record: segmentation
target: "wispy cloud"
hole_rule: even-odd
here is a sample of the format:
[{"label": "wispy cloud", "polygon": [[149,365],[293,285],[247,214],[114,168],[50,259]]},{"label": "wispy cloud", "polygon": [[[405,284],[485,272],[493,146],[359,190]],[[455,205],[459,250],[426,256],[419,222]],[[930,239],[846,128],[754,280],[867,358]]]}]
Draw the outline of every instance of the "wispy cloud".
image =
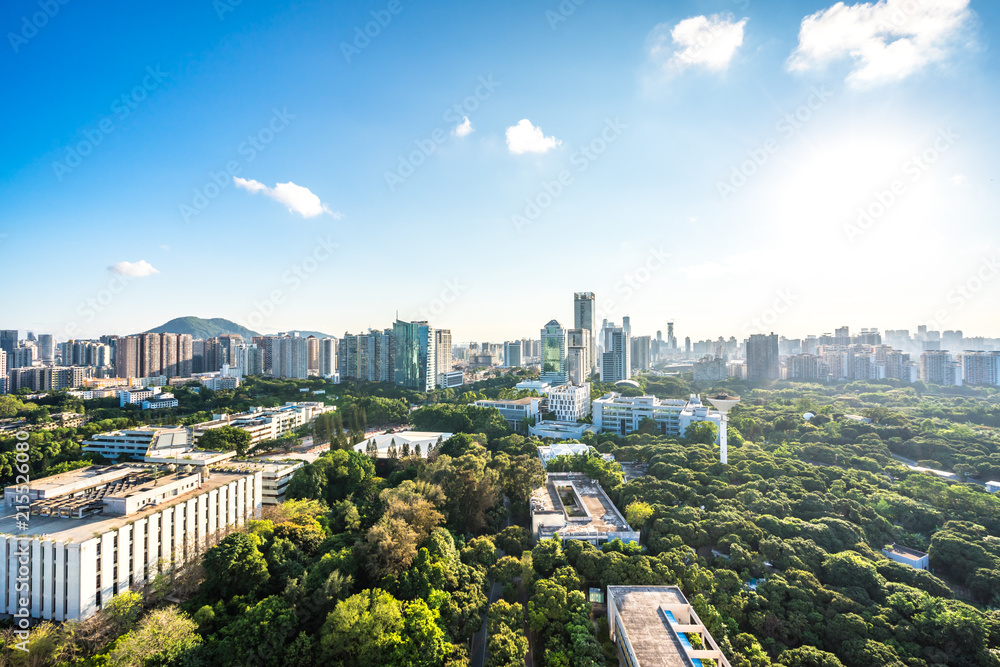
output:
[{"label": "wispy cloud", "polygon": [[675,73],[691,67],[702,67],[715,71],[723,71],[727,69],[743,43],[746,17],[738,21],[730,14],[716,14],[709,16],[697,16],[683,20],[675,25],[659,24],[654,28],[650,50],[650,58],[668,73]]},{"label": "wispy cloud", "polygon": [[544,153],[561,145],[562,141],[552,136],[545,136],[541,128],[535,126],[527,119],[523,119],[515,125],[507,128],[506,133],[506,142],[510,152],[514,154],[535,153]]},{"label": "wispy cloud", "polygon": [[453,129],[453,134],[458,137],[464,137],[475,131],[468,116],[465,116],[463,122]]},{"label": "wispy cloud", "polygon": [[327,204],[322,202],[318,196],[313,193],[307,188],[291,182],[283,183],[277,183],[275,187],[271,188],[255,180],[233,177],[235,185],[252,193],[262,193],[266,196],[286,206],[290,212],[298,213],[305,219],[327,214],[337,218],[343,217],[340,213],[332,211]]},{"label": "wispy cloud", "polygon": [[145,260],[140,260],[136,262],[122,261],[108,267],[109,270],[119,275],[131,277],[146,277],[160,272]]},{"label": "wispy cloud", "polygon": [[846,57],[855,61],[847,80],[857,87],[904,79],[931,63],[945,59],[954,40],[960,36],[972,16],[968,0],[878,0],[878,2],[849,5],[841,2],[804,18],[801,24],[798,47],[788,61],[789,71],[806,71]]}]

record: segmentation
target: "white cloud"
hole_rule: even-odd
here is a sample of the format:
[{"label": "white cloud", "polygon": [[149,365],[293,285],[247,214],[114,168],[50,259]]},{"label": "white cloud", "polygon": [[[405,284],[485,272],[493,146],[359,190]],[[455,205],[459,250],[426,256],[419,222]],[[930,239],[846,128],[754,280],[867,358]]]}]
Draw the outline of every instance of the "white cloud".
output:
[{"label": "white cloud", "polygon": [[562,141],[552,136],[545,137],[541,128],[533,126],[529,119],[522,119],[518,124],[507,128],[506,133],[506,142],[510,152],[514,154],[535,153],[544,153],[561,145]]},{"label": "white cloud", "polygon": [[167,251],[171,250],[170,249],[170,246],[166,244],[162,244],[159,246],[162,250]]},{"label": "white cloud", "polygon": [[464,137],[470,134],[475,131],[473,127],[469,118],[465,115],[463,122],[453,129],[453,134],[458,137]]},{"label": "white cloud", "polygon": [[676,72],[694,66],[701,66],[714,71],[726,70],[743,42],[745,25],[748,19],[744,18],[738,21],[731,15],[716,14],[709,16],[697,16],[683,20],[671,28],[668,24],[658,24],[653,31],[653,42],[649,54],[664,70]]},{"label": "white cloud", "polygon": [[235,185],[252,193],[260,192],[286,206],[290,212],[298,213],[305,218],[311,218],[324,214],[328,214],[336,218],[341,218],[341,214],[333,211],[306,187],[300,186],[292,182],[282,183],[277,183],[274,188],[270,188],[255,180],[233,177]]},{"label": "white cloud", "polygon": [[847,80],[857,87],[904,79],[930,63],[944,59],[948,54],[948,46],[960,34],[972,15],[968,8],[969,0],[879,0],[875,2],[847,5],[841,2],[804,18],[801,24],[798,47],[789,60],[788,67],[791,71],[805,71],[848,56],[855,62]]},{"label": "white cloud", "polygon": [[967,179],[965,175],[960,173],[956,173],[958,174],[953,175],[951,179],[953,183],[957,186],[963,186],[967,184]]},{"label": "white cloud", "polygon": [[118,275],[133,277],[146,277],[160,272],[145,260],[140,260],[136,262],[121,261],[107,268]]}]

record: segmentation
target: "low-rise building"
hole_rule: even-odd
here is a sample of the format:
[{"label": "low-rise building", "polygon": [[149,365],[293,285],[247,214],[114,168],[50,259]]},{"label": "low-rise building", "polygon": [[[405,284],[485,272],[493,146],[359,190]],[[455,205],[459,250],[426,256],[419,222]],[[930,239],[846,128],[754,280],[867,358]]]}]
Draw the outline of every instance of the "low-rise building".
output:
[{"label": "low-rise building", "polygon": [[462,386],[464,383],[464,372],[461,370],[456,370],[452,371],[444,372],[438,374],[437,385],[438,389],[456,388]]},{"label": "low-rise building", "polygon": [[200,423],[192,426],[192,442],[196,444],[202,435],[207,431],[227,426],[244,430],[251,434],[251,446],[267,440],[274,440],[310,422],[318,415],[336,409],[319,402],[290,402],[279,408],[253,408],[250,412],[231,415],[227,414],[215,414],[212,421]]},{"label": "low-rise building", "polygon": [[365,454],[375,453],[375,457],[381,459],[390,458],[390,450],[395,447],[397,457],[404,457],[404,449],[414,456],[426,457],[430,449],[439,445],[453,436],[453,433],[439,432],[402,431],[393,433],[385,433],[372,436],[354,446],[355,451]]},{"label": "low-rise building", "polygon": [[177,407],[180,404],[172,393],[160,393],[142,401],[140,405],[143,410],[156,409],[165,409]]},{"label": "low-rise building", "polygon": [[553,538],[557,534],[562,540],[573,539],[587,541],[597,546],[617,538],[625,542],[638,542],[640,536],[638,531],[632,529],[624,517],[611,501],[598,482],[581,473],[549,473],[546,484],[533,492],[530,503],[533,540]]},{"label": "low-rise building", "polygon": [[586,433],[595,431],[595,427],[591,424],[578,422],[542,421],[528,427],[528,431],[529,435],[540,438],[552,438],[560,440],[581,440]]},{"label": "low-rise building", "polygon": [[701,667],[703,659],[720,667],[731,667],[727,659],[678,586],[607,586],[608,620],[611,638],[618,650],[619,664],[624,667]]},{"label": "low-rise building", "polygon": [[689,425],[699,422],[713,422],[721,434],[721,414],[703,404],[699,395],[693,393],[687,401],[676,399],[659,399],[654,396],[624,397],[620,394],[613,392],[593,402],[593,422],[598,431],[624,436],[637,431],[644,419],[650,419],[655,422],[660,435],[679,437],[683,435]]},{"label": "low-rise building", "polygon": [[526,429],[525,424],[533,420],[539,420],[547,405],[547,399],[540,397],[525,397],[527,398],[502,400],[503,399],[477,401],[475,405],[481,407],[494,408],[500,411],[509,428],[513,431],[523,433]]},{"label": "low-rise building", "polygon": [[[21,611],[20,599],[26,600],[29,617],[60,622],[90,618],[117,596],[188,560],[217,542],[229,529],[257,516],[261,506],[262,472],[238,472],[204,468],[200,471],[142,464],[125,464],[113,466],[92,466],[5,488],[0,530],[0,566],[0,581],[7,593],[0,596],[0,613],[13,614]],[[30,511],[28,522],[19,515]]]},{"label": "low-rise building", "polygon": [[124,429],[96,435],[84,441],[82,449],[84,453],[95,453],[111,460],[116,460],[123,456],[136,461],[142,461],[146,456],[153,455],[168,456],[186,450],[189,444],[187,428],[140,427],[132,429]]},{"label": "low-rise building", "polygon": [[991,493],[995,493],[1000,491],[1000,481],[990,481],[985,484],[986,490]]},{"label": "low-rise building", "polygon": [[892,560],[917,569],[921,569],[925,570],[929,569],[929,558],[928,554],[893,543],[885,547],[881,552]]},{"label": "low-rise building", "polygon": [[543,468],[547,467],[548,462],[553,458],[559,456],[570,456],[587,455],[594,451],[592,447],[582,443],[576,442],[574,443],[563,443],[547,446],[538,447],[538,454]]}]

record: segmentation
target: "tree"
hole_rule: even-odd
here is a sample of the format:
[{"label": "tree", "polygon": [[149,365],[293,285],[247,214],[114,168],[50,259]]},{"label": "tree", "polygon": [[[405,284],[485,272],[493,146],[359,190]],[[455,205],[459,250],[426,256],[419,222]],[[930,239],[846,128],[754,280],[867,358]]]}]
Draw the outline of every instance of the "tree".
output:
[{"label": "tree", "polygon": [[503,490],[509,499],[516,515],[524,516],[528,514],[531,496],[534,491],[545,483],[546,475],[539,459],[536,455],[519,455],[512,457],[502,452],[494,458],[493,467],[499,472],[499,480]]},{"label": "tree", "polygon": [[566,560],[562,548],[562,540],[557,536],[553,538],[540,540],[531,551],[533,566],[538,573],[543,576],[549,576],[558,568],[566,564]]},{"label": "tree", "polygon": [[718,428],[713,422],[705,421],[698,421],[688,425],[681,441],[685,444],[707,444],[709,445],[717,443]]},{"label": "tree", "polygon": [[201,644],[202,639],[197,632],[197,624],[175,606],[168,606],[153,611],[143,618],[135,629],[119,638],[107,654],[105,663],[109,667],[142,667],[146,665],[164,665],[171,664],[186,652]]},{"label": "tree", "polygon": [[626,508],[626,519],[630,526],[635,529],[641,529],[645,523],[653,514],[653,508],[646,502],[636,501],[629,504]]},{"label": "tree", "polygon": [[235,428],[227,425],[207,431],[198,438],[198,447],[205,450],[222,451],[236,451],[239,457],[245,456],[252,444],[252,436],[250,432],[243,429]]},{"label": "tree", "polygon": [[802,646],[797,648],[787,650],[782,653],[779,658],[780,664],[789,667],[843,667],[843,665],[836,655],[819,649],[812,646]]},{"label": "tree", "polygon": [[486,667],[519,667],[524,665],[529,646],[527,639],[521,631],[516,632],[502,625],[498,632],[490,632],[488,641]]},{"label": "tree", "polygon": [[385,663],[385,658],[393,652],[401,640],[399,634],[402,630],[402,604],[385,591],[380,589],[369,589],[339,602],[329,614],[320,633],[320,642],[326,661],[350,667],[368,667]]},{"label": "tree", "polygon": [[217,545],[207,551],[204,557],[204,568],[206,573],[205,590],[216,598],[229,599],[237,595],[252,595],[267,583],[269,576],[266,562],[258,547],[260,540],[257,536],[244,533],[232,533]]}]

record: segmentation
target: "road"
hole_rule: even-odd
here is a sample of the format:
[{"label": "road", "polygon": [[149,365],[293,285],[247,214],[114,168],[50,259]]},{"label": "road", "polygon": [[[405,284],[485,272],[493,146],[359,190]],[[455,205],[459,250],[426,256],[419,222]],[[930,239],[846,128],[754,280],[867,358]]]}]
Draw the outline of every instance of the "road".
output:
[{"label": "road", "polygon": [[[488,639],[488,608],[502,596],[502,584],[491,581],[490,589],[488,599],[487,614],[484,615],[483,621],[481,627],[472,638],[470,649],[470,667],[483,667],[485,662]],[[511,524],[510,502],[505,495],[504,500],[504,504],[508,512],[507,522],[505,527],[509,527]],[[498,550],[499,557],[501,558],[505,555],[502,550]]]}]

